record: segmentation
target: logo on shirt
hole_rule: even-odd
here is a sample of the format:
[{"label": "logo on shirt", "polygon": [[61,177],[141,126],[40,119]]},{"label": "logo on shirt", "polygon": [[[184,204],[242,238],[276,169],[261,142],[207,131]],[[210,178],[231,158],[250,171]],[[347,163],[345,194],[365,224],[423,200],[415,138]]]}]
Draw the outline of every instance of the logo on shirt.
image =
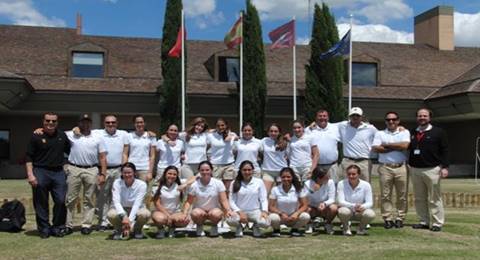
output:
[{"label": "logo on shirt", "polygon": [[43,139],[41,140],[43,144],[46,144],[47,142],[45,138],[41,138]]}]

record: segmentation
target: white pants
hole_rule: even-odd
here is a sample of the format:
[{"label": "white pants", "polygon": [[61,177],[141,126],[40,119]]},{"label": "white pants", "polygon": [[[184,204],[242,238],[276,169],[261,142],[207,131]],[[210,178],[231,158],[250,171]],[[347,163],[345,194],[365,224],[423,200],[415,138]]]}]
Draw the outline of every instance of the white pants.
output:
[{"label": "white pants", "polygon": [[[268,228],[270,225],[270,219],[268,218],[263,218],[261,215],[261,210],[257,209],[258,210],[246,211],[241,211],[247,216],[248,222],[252,222],[256,225],[261,228]],[[240,224],[240,216],[236,211],[232,216],[227,218],[226,220],[228,225],[235,227],[239,226]]]},{"label": "white pants", "polygon": [[[292,225],[292,228],[297,228],[297,229],[305,226],[310,220],[310,216],[308,213],[304,212],[302,212],[299,216],[297,221]],[[280,225],[282,224],[286,224],[287,223],[282,223],[281,218],[278,214],[274,213],[271,213],[269,216],[271,223],[272,228],[275,229],[280,229]]]}]

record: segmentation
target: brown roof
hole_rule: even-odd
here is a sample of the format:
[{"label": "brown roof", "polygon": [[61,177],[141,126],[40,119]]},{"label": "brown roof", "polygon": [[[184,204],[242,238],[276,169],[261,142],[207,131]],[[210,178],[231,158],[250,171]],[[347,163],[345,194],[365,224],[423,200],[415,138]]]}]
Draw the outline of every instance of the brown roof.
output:
[{"label": "brown roof", "polygon": [[0,78],[11,78],[18,79],[22,79],[24,78],[20,76],[13,73],[9,72],[5,70],[0,69]]},{"label": "brown roof", "polygon": [[480,92],[480,65],[477,65],[470,70],[459,77],[455,79],[445,86],[439,89],[430,95],[429,98],[438,98],[457,94],[473,92]]},{"label": "brown roof", "polygon": [[[161,71],[161,39],[76,35],[75,29],[0,25],[0,37],[2,44],[0,51],[0,77],[6,71],[27,79],[35,89],[42,90],[111,91],[122,92],[156,92],[162,82]],[[353,61],[358,62],[378,62],[379,79],[378,86],[370,88],[353,88],[354,97],[370,98],[413,99],[423,99],[450,83],[456,85],[455,79],[463,81],[480,74],[480,68],[475,69],[480,59],[480,48],[464,48],[458,47],[453,51],[440,51],[426,45],[354,42],[353,47]],[[209,73],[204,64],[214,54],[221,56],[234,56],[239,54],[234,50],[225,50],[224,42],[193,40],[188,40],[187,45],[187,91],[191,94],[230,94],[236,91],[235,83],[216,82]],[[283,49],[271,51],[268,44],[265,49],[267,67],[268,93],[272,96],[290,96],[292,91],[292,49]],[[71,78],[68,74],[71,50],[105,50],[106,56],[105,77],[100,79]],[[309,46],[297,46],[297,85],[299,96],[304,93],[304,65],[309,61]],[[460,79],[463,74],[466,79]],[[452,86],[455,92],[457,88]]]}]

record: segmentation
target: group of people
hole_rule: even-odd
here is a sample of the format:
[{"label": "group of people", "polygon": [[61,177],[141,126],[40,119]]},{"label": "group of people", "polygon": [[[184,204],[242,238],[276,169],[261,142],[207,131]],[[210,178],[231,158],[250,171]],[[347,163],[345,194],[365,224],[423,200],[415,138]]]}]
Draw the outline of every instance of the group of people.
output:
[{"label": "group of people", "polygon": [[[370,179],[373,160],[378,154],[381,196],[381,212],[385,228],[402,228],[407,210],[407,168],[414,187],[416,209],[420,222],[411,227],[440,231],[444,222],[444,215],[439,180],[448,175],[448,147],[445,131],[430,124],[431,111],[424,108],[417,110],[417,128],[409,131],[401,126],[399,115],[393,111],[385,114],[386,129],[380,132],[372,125],[363,121],[363,110],[355,106],[349,113],[349,120],[330,124],[328,112],[324,109],[317,112],[315,122],[305,127],[301,121],[293,121],[291,134],[283,133],[279,125],[271,124],[267,129],[267,136],[260,140],[254,137],[254,127],[247,122],[242,126],[240,136],[231,131],[225,119],[217,119],[215,129],[209,129],[205,118],[195,118],[189,128],[181,133],[176,125],[170,125],[165,133],[158,138],[154,133],[146,130],[144,116],[133,117],[135,130],[130,133],[117,129],[118,123],[116,116],[108,114],[104,119],[104,129],[91,130],[92,121],[88,115],[82,115],[74,129],[65,133],[58,129],[58,115],[51,113],[44,114],[42,128],[35,130],[28,147],[26,165],[28,181],[33,186],[33,198],[38,230],[41,238],[60,237],[73,232],[73,215],[82,185],[84,190],[81,233],[87,235],[91,233],[96,209],[99,220],[98,230],[105,230],[109,224],[114,228],[113,240],[125,237],[144,238],[142,228],[151,219],[158,228],[156,238],[173,237],[177,228],[194,224],[197,236],[205,236],[204,225],[211,225],[208,235],[219,236],[218,225],[223,221],[233,228],[237,238],[243,236],[243,231],[251,224],[254,237],[262,236],[261,228],[273,227],[272,236],[280,236],[280,225],[290,226],[290,235],[295,236],[313,232],[313,220],[318,217],[323,218],[326,234],[334,234],[332,222],[338,216],[341,222],[344,235],[351,236],[351,221],[359,221],[356,235],[365,235],[369,224],[375,217]],[[54,202],[52,225],[49,221],[48,198],[50,192]],[[152,212],[146,207],[145,199],[153,197],[154,208]],[[338,143],[342,143],[343,157],[339,162]],[[394,213],[392,196],[393,187],[397,195]],[[68,154],[68,161],[65,165],[64,154]]]}]

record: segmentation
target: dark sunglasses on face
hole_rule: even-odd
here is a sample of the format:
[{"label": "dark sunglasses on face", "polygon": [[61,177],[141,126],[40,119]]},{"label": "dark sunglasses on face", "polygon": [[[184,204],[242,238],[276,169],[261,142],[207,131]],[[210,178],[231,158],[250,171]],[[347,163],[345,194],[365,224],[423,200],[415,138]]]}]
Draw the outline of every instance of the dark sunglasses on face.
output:
[{"label": "dark sunglasses on face", "polygon": [[48,123],[55,123],[58,121],[56,120],[49,120],[45,119],[44,121]]},{"label": "dark sunglasses on face", "polygon": [[115,124],[118,122],[114,121],[106,121],[105,124]]},{"label": "dark sunglasses on face", "polygon": [[399,119],[397,118],[387,118],[384,120],[388,122],[391,121],[396,121]]}]

